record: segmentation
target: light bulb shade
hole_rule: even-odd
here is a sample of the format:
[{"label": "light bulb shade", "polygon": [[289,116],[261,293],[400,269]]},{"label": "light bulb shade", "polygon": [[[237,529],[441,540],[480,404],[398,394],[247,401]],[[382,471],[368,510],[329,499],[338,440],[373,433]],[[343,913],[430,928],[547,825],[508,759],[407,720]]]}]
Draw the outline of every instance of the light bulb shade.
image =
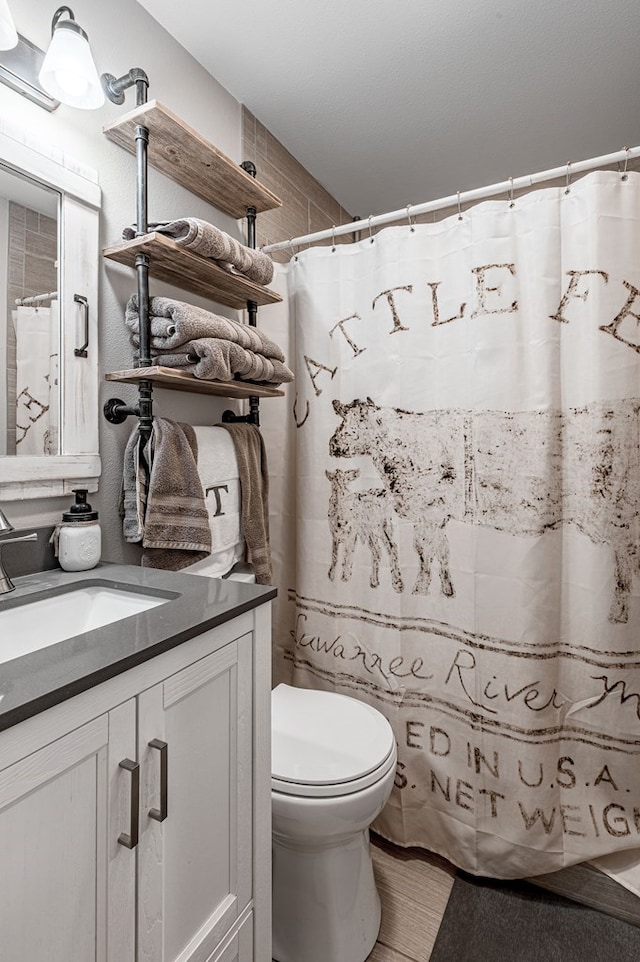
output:
[{"label": "light bulb shade", "polygon": [[104,103],[104,94],[92,56],[86,33],[72,20],[66,20],[56,24],[51,41],[39,74],[39,80],[42,86],[49,94],[65,104],[82,109],[91,109],[99,107]]},{"label": "light bulb shade", "polygon": [[12,49],[18,45],[18,35],[15,26],[8,4],[8,0],[0,0],[0,50],[7,50]]}]

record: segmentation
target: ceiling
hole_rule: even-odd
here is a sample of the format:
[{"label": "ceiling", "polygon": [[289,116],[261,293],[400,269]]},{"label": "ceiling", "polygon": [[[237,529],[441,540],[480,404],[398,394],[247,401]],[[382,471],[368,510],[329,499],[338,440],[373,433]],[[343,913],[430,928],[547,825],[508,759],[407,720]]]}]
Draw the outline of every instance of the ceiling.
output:
[{"label": "ceiling", "polygon": [[206,68],[234,98],[246,106],[352,215],[365,217],[565,164],[640,144],[640,60],[638,50],[640,7],[637,0],[319,0],[242,0],[224,3],[212,0],[139,0],[142,6]]}]

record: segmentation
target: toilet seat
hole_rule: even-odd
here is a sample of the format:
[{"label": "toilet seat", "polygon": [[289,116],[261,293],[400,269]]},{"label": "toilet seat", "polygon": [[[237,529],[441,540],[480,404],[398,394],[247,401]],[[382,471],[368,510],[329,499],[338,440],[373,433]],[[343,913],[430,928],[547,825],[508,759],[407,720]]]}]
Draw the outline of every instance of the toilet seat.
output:
[{"label": "toilet seat", "polygon": [[272,790],[285,794],[306,797],[335,797],[351,794],[371,786],[383,778],[396,763],[396,749],[393,731],[388,721],[379,711],[364,703],[338,693],[294,688],[287,685],[279,685],[272,693]]}]

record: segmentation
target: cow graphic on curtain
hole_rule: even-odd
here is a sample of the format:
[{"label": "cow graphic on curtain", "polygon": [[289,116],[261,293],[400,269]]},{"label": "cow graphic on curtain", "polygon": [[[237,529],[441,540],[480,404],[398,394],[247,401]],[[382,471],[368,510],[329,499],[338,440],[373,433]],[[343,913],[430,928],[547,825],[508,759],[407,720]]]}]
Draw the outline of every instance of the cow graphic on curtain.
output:
[{"label": "cow graphic on curtain", "polygon": [[[589,405],[566,412],[483,412],[475,417],[469,412],[442,411],[417,413],[379,407],[370,399],[345,404],[333,400],[334,411],[344,420],[328,442],[331,456],[369,455],[387,486],[389,497],[382,491],[355,493],[341,484],[342,499],[334,497],[329,506],[329,519],[345,515],[366,528],[366,541],[374,531],[389,547],[394,585],[401,585],[396,547],[389,532],[392,523],[389,507],[414,524],[414,546],[421,564],[413,593],[426,594],[430,585],[432,561],[437,567],[442,594],[453,596],[446,529],[451,519],[486,525],[517,535],[539,536],[563,523],[575,524],[593,543],[609,546],[614,564],[613,594],[609,616],[612,622],[627,622],[632,575],[639,565],[637,520],[640,497],[640,451],[638,445],[640,399],[631,399],[617,405]],[[553,473],[541,476],[536,473],[536,462],[549,460]],[[375,509],[385,505],[384,515]]]}]

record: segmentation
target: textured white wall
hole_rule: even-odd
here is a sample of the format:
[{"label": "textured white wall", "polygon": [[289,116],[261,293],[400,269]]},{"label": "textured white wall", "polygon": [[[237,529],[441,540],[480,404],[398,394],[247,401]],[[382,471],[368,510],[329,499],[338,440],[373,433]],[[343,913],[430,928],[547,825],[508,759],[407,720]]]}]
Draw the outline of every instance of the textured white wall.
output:
[{"label": "textured white wall", "polygon": [[[120,76],[134,66],[142,67],[150,78],[149,99],[159,100],[202,133],[231,158],[240,162],[241,121],[240,106],[214,79],[133,0],[111,0],[107,5],[89,0],[74,0],[72,8],[79,24],[87,31],[98,70]],[[122,107],[107,103],[98,111],[80,111],[63,105],[51,115],[0,84],[0,114],[14,124],[25,127],[78,160],[98,170],[102,190],[101,247],[119,241],[123,227],[135,220],[135,158],[107,140],[101,128],[135,106],[135,92],[130,90]],[[132,417],[118,427],[100,419],[100,443],[103,471],[99,492],[89,498],[101,515],[104,560],[138,562],[138,550],[123,543],[118,508],[123,448],[134,423]],[[135,291],[135,273],[102,259],[96,251],[100,269],[99,346],[100,372],[131,367],[131,352],[123,321],[123,309],[129,295]],[[204,217],[241,239],[243,225],[226,217],[151,168],[149,174],[149,220],[157,220],[188,215]],[[201,424],[216,423],[230,402],[175,392],[156,391],[154,410],[159,415]],[[10,0],[18,31],[44,50],[49,42],[51,18],[57,3],[45,4],[40,0]],[[54,523],[70,499],[54,499],[2,505],[16,526]],[[101,403],[112,395],[133,402],[136,395],[135,386],[102,384]],[[167,294],[212,308],[212,304],[151,280],[151,294]],[[213,307],[229,317],[239,316],[228,308]]]}]

